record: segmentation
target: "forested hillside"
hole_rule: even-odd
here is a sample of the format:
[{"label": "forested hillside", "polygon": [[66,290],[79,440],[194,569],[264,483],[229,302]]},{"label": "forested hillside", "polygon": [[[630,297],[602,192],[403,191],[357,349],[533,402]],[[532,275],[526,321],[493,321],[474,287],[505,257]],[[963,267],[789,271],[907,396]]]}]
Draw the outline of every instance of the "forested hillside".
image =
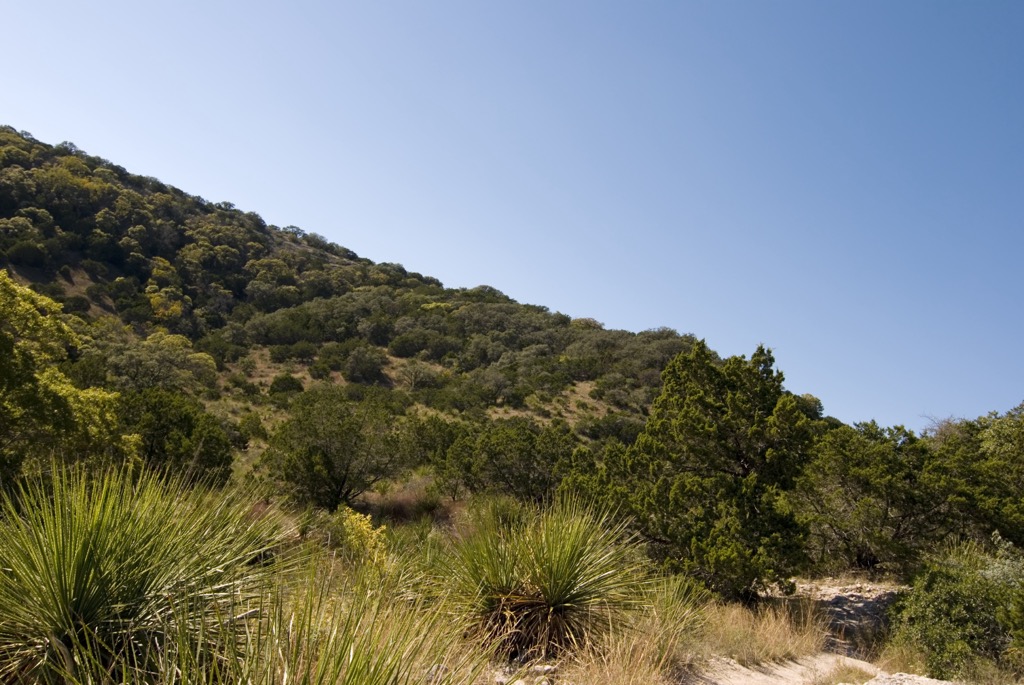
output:
[{"label": "forested hillside", "polygon": [[[312,517],[341,515],[351,507],[373,513],[377,522],[437,517],[471,496],[500,496],[535,505],[573,494],[612,514],[601,523],[634,534],[660,569],[683,574],[722,596],[751,602],[801,573],[856,571],[923,579],[901,615],[904,638],[924,645],[937,673],[957,673],[959,654],[978,655],[1011,669],[1024,627],[1023,576],[993,576],[986,568],[1022,569],[1016,546],[1024,542],[1024,406],[974,419],[946,420],[920,436],[900,426],[848,425],[827,416],[816,397],[789,393],[769,349],[723,360],[701,340],[666,328],[633,333],[514,301],[490,286],[456,290],[396,264],[374,263],[314,233],[274,226],[227,203],[211,203],[78,150],[68,142],[53,147],[6,126],[0,132],[0,480],[12,492],[24,478],[66,463],[98,468],[128,464],[214,486],[254,482],[267,497]],[[963,637],[952,647],[927,632],[936,602],[962,602],[979,592],[1004,610],[981,610],[994,625],[978,638],[970,610],[950,631]],[[404,487],[411,493],[404,502],[389,496]]]},{"label": "forested hillside", "polygon": [[294,393],[319,381],[354,386],[347,394],[360,397],[364,388],[387,388],[393,410],[405,415],[457,417],[476,430],[492,426],[528,443],[546,431],[584,441],[614,438],[629,443],[639,431],[658,386],[661,368],[694,340],[667,329],[638,333],[604,330],[599,323],[517,303],[491,287],[446,290],[441,283],[393,264],[375,264],[313,233],[266,225],[259,217],[223,203],[213,204],[78,151],[70,143],[51,147],[8,128],[0,131],[0,257],[16,280],[62,304],[81,340],[64,370],[78,388],[105,387],[131,395],[133,405],[160,402],[160,391],[177,391],[182,413],[205,411],[182,395],[198,398],[232,429],[230,415],[255,406],[263,420],[276,421]]}]

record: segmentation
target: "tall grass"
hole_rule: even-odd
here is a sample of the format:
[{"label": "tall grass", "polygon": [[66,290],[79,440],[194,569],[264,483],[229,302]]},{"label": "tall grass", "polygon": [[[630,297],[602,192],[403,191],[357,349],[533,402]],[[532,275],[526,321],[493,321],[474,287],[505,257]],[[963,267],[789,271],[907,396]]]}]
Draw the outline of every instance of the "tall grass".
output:
[{"label": "tall grass", "polygon": [[438,685],[468,685],[476,680],[488,662],[488,653],[462,640],[462,633],[452,625],[449,611],[401,596],[399,584],[383,581],[375,570],[367,576],[340,578],[335,574],[339,566],[321,558],[291,582],[277,584],[267,596],[260,617],[236,626],[237,635],[222,644],[224,657],[212,670],[202,662],[202,655],[189,650],[194,641],[179,640],[162,663],[156,682],[197,684],[246,683],[253,685],[301,684],[362,685],[401,685],[407,683],[432,683]]},{"label": "tall grass", "polygon": [[71,470],[33,484],[0,504],[0,682],[30,683],[253,684],[400,685],[404,683],[473,683],[489,660],[486,652],[466,642],[442,594],[420,599],[408,591],[406,572],[370,556],[362,567],[351,558],[341,562],[321,551],[280,550],[286,534],[273,512],[254,513],[245,495],[187,489],[149,475],[112,472],[96,478]]},{"label": "tall grass", "polygon": [[672,682],[713,654],[733,656],[743,664],[782,659],[819,650],[823,630],[813,619],[771,609],[754,615],[744,608],[716,605],[698,585],[679,577],[654,579],[635,542],[609,516],[569,499],[540,511],[500,502],[482,512],[452,540],[422,525],[399,535],[374,528],[375,552],[334,556],[311,544],[300,548],[272,508],[256,514],[244,493],[196,491],[146,474],[111,472],[95,478],[75,470],[58,473],[0,501],[0,682],[87,684],[304,684],[401,685],[405,683],[466,684],[479,682],[491,656],[520,659],[561,658],[563,676],[575,682]]},{"label": "tall grass", "polygon": [[727,656],[746,666],[807,656],[823,651],[828,628],[823,618],[815,613],[809,603],[795,606],[776,606],[766,605],[754,610],[735,604],[711,604],[706,609],[706,622],[702,637],[703,649],[708,655]]},{"label": "tall grass", "polygon": [[483,634],[505,654],[513,658],[552,656],[568,650],[579,650],[608,632],[617,621],[624,620],[638,599],[639,557],[621,525],[614,523],[608,514],[591,512],[577,500],[565,500],[533,515],[505,517],[499,511],[478,521],[475,530],[456,544],[450,569],[455,594],[465,614],[473,618]]},{"label": "tall grass", "polygon": [[711,599],[710,594],[696,582],[682,576],[670,576],[656,579],[646,585],[642,594],[642,603],[633,610],[629,621],[615,624],[602,643],[577,655],[575,659],[565,665],[564,678],[570,682],[602,682],[616,685],[651,684],[662,682],[680,682],[686,680],[686,674],[695,670],[703,657],[702,637],[707,619],[706,608]]},{"label": "tall grass", "polygon": [[201,642],[214,642],[222,622],[248,610],[251,602],[259,598],[269,569],[257,562],[271,554],[283,536],[275,517],[252,515],[250,502],[242,497],[191,489],[147,475],[114,471],[92,478],[81,470],[53,472],[51,479],[32,482],[13,496],[5,495],[0,503],[0,661],[0,680],[54,682],[77,678],[83,663],[105,668],[111,675],[127,665],[144,672],[152,666],[143,659],[153,647],[187,632]]}]

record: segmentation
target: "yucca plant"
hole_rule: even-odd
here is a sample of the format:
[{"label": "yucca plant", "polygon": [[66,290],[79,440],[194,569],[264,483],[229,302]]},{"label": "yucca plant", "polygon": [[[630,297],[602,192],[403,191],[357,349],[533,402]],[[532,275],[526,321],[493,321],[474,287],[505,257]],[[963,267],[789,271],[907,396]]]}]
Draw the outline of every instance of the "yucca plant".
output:
[{"label": "yucca plant", "polygon": [[504,525],[496,521],[479,523],[475,531],[455,547],[451,572],[463,608],[506,655],[513,658],[551,656],[569,649],[577,649],[599,638],[637,602],[641,575],[635,543],[607,512],[594,512],[575,499],[560,501],[521,524]]},{"label": "yucca plant", "polygon": [[72,682],[87,678],[87,673],[106,671],[106,678],[130,682],[153,667],[152,661],[168,643],[189,635],[200,654],[219,641],[223,626],[246,613],[262,594],[270,567],[264,563],[283,537],[275,516],[253,514],[250,498],[236,494],[195,489],[148,474],[114,470],[94,477],[83,470],[55,470],[49,478],[36,480],[0,501],[0,680],[7,682]]}]

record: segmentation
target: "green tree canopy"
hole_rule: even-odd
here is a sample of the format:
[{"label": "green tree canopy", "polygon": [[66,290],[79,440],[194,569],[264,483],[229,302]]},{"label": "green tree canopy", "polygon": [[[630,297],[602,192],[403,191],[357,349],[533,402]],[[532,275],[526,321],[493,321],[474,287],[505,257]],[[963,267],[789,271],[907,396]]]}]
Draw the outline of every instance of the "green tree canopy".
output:
[{"label": "green tree canopy", "polygon": [[206,411],[197,400],[164,389],[150,388],[141,391],[127,392],[123,398],[121,409],[126,427],[138,436],[140,457],[154,470],[192,481],[201,481],[214,485],[223,485],[231,475],[232,455],[229,439],[217,419]]},{"label": "green tree canopy", "polygon": [[629,449],[613,443],[590,486],[609,493],[633,517],[642,535],[650,542],[653,553],[675,569],[695,575],[713,589],[729,597],[750,598],[770,584],[784,585],[803,562],[804,529],[799,525],[785,498],[804,464],[811,437],[811,423],[793,396],[784,390],[782,373],[774,370],[772,353],[760,346],[750,359],[732,356],[721,363],[702,340],[674,358],[663,372],[663,388],[643,432]]},{"label": "green tree canopy", "polygon": [[119,434],[114,409],[117,395],[93,388],[83,390],[75,387],[57,366],[78,343],[78,338],[60,318],[60,305],[14,282],[5,271],[0,270],[0,477],[5,483],[18,474],[26,458],[56,455],[71,459],[81,459],[124,447]]},{"label": "green tree canopy", "polygon": [[345,388],[331,385],[314,386],[297,397],[292,405],[290,418],[281,425],[271,438],[271,444],[263,458],[263,464],[273,480],[280,484],[297,502],[324,508],[332,511],[342,504],[351,504],[356,497],[384,478],[394,475],[405,460],[401,445],[400,424],[390,409],[382,402],[369,397],[358,403],[351,401]]},{"label": "green tree canopy", "polygon": [[837,428],[821,437],[815,446],[813,459],[800,480],[799,510],[811,529],[811,553],[820,567],[839,564],[848,568],[873,569],[880,564],[893,570],[911,569],[926,549],[932,548],[949,533],[953,522],[948,491],[942,485],[943,480],[932,450],[910,431],[902,427],[884,428],[871,422]]}]

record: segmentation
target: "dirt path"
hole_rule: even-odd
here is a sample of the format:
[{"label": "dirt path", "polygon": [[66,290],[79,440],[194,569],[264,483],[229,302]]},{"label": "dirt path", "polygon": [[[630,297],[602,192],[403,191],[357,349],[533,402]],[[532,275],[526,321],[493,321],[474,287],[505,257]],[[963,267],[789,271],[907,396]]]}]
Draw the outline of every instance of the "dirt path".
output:
[{"label": "dirt path", "polygon": [[901,587],[890,583],[846,582],[828,578],[815,581],[798,582],[796,597],[812,602],[816,610],[828,618],[830,633],[825,651],[854,657],[863,658],[870,656],[872,645],[885,627],[887,609],[895,599]]},{"label": "dirt path", "polygon": [[796,601],[809,601],[828,618],[830,630],[825,652],[793,661],[747,668],[730,659],[714,658],[706,669],[688,681],[696,685],[822,685],[852,681],[863,682],[866,676],[872,676],[865,685],[953,685],[947,682],[914,675],[885,673],[869,662],[857,659],[870,653],[870,646],[885,624],[885,612],[900,589],[897,585],[862,582],[845,582],[832,579],[798,583]]},{"label": "dirt path", "polygon": [[834,674],[846,669],[877,675],[880,671],[872,664],[838,654],[823,653],[793,661],[750,668],[744,667],[730,659],[713,659],[708,668],[692,681],[695,685],[809,685],[822,682],[829,682]]}]

